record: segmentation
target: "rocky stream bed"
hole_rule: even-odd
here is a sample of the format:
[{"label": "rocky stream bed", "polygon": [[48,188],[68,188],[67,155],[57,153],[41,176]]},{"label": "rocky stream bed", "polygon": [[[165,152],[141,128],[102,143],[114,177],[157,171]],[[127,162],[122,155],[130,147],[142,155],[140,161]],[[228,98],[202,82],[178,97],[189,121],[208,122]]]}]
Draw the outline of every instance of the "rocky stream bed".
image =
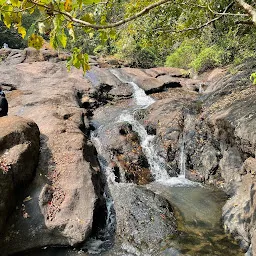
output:
[{"label": "rocky stream bed", "polygon": [[0,255],[48,255],[143,255],[256,255],[255,218],[256,132],[256,87],[252,85],[249,79],[250,74],[256,71],[256,61],[252,59],[234,69],[232,73],[223,68],[206,72],[196,79],[188,78],[186,70],[159,67],[145,70],[104,64],[104,68],[91,56],[91,70],[84,75],[78,70],[67,71],[65,65],[66,55],[47,50],[38,51],[31,49],[20,50],[2,49],[0,55],[3,60],[0,64],[0,84],[5,91],[9,104],[9,115],[0,119],[0,236]]}]

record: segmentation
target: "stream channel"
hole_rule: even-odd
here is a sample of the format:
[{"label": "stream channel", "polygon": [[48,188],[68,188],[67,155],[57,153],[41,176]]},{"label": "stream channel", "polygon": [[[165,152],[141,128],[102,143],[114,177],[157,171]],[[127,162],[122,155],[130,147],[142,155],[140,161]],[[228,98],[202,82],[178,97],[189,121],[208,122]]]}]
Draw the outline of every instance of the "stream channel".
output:
[{"label": "stream channel", "polygon": [[143,186],[168,200],[175,210],[175,215],[178,221],[178,227],[179,235],[169,237],[167,246],[161,249],[158,255],[168,255],[172,256],[181,255],[226,255],[235,256],[244,255],[237,244],[225,233],[221,220],[222,208],[225,202],[228,198],[224,193],[211,187],[190,181],[186,179],[186,146],[183,138],[180,142],[180,174],[176,177],[170,177],[166,171],[164,159],[160,157],[154,145],[154,135],[148,135],[144,127],[133,115],[136,111],[145,109],[156,101],[149,96],[133,82],[127,81],[121,76],[117,70],[112,70],[112,72],[120,81],[129,85],[133,88],[133,98],[117,108],[105,105],[102,113],[92,118],[92,124],[95,128],[91,135],[91,139],[97,151],[101,169],[104,174],[106,183],[104,196],[106,200],[107,210],[106,223],[104,228],[100,231],[100,235],[91,238],[80,249],[62,248],[45,248],[27,255],[92,255],[138,255],[136,254],[119,254],[117,248],[111,249],[114,243],[115,229],[115,205],[111,198],[111,193],[107,185],[116,182],[116,175],[109,166],[112,157],[109,150],[105,146],[110,137],[115,135],[110,135],[113,127],[124,122],[129,123],[134,131],[139,135],[142,150],[147,159],[154,181],[149,184]]}]

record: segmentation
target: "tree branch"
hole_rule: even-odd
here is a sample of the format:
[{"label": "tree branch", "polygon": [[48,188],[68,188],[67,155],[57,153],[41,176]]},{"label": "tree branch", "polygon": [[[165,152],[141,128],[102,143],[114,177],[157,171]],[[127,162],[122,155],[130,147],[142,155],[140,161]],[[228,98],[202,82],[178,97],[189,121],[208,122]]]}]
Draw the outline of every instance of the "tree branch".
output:
[{"label": "tree branch", "polygon": [[241,0],[236,0],[237,3],[252,17],[252,21],[254,24],[255,26],[256,24],[256,9],[252,6],[246,3],[245,1]]},{"label": "tree branch", "polygon": [[199,30],[205,27],[206,27],[212,23],[220,19],[221,18],[223,17],[221,16],[215,18],[211,20],[210,20],[203,24],[199,26],[195,27],[190,27],[185,29],[179,30],[168,30],[164,32],[166,32],[179,33],[191,31],[195,30]]},{"label": "tree branch", "polygon": [[166,3],[171,2],[171,0],[161,0],[157,2],[146,7],[139,12],[130,17],[127,18],[114,23],[103,25],[92,24],[88,22],[75,18],[69,13],[54,9],[53,11],[50,7],[49,7],[46,5],[40,4],[35,1],[37,0],[28,0],[28,2],[32,3],[38,6],[43,7],[48,10],[50,10],[54,12],[55,13],[61,14],[67,18],[68,18],[68,20],[81,25],[84,27],[87,27],[92,28],[96,30],[100,29],[104,29],[117,27],[131,21],[136,19],[144,15],[150,11],[151,10],[157,7]]},{"label": "tree branch", "polygon": [[223,13],[218,14],[219,16],[213,19],[212,19],[201,25],[196,27],[191,27],[180,30],[165,30],[165,32],[179,33],[184,32],[196,30],[199,30],[205,27],[206,27],[212,23],[220,19],[227,14],[228,9],[233,5],[233,2],[231,2],[225,9],[223,12]]}]

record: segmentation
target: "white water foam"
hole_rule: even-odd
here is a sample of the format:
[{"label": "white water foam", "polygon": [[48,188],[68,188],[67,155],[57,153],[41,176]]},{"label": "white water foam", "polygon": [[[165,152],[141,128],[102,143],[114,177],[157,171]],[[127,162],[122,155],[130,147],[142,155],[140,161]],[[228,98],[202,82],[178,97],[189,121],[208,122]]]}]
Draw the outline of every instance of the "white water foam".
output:
[{"label": "white water foam", "polygon": [[155,180],[164,180],[169,179],[169,176],[166,170],[165,166],[165,162],[157,153],[155,149],[153,144],[153,140],[155,136],[151,135],[148,135],[143,125],[141,125],[138,121],[134,119],[133,115],[127,111],[122,113],[119,119],[119,122],[127,122],[131,124],[133,128],[134,131],[137,132],[140,138],[141,142],[141,146],[150,166],[151,171],[154,176]]},{"label": "white water foam", "polygon": [[[141,125],[138,121],[134,119],[133,114],[126,110],[119,116],[118,122],[127,122],[131,124],[135,132],[137,132],[141,140],[141,144],[143,151],[147,158],[152,173],[156,181],[170,186],[198,186],[198,183],[186,179],[186,164],[185,145],[184,134],[182,138],[180,150],[180,157],[179,161],[180,175],[177,177],[170,177],[167,172],[166,167],[165,160],[157,154],[157,152],[153,144],[154,136],[148,135],[143,125]],[[112,74],[114,74],[121,82],[126,83],[132,86],[134,91],[133,96],[135,102],[138,107],[137,109],[144,109],[148,107],[156,101],[146,94],[144,90],[139,87],[136,83],[127,81],[123,79],[117,70],[111,70]]]},{"label": "white water foam", "polygon": [[146,108],[155,102],[155,100],[146,94],[144,90],[140,88],[137,84],[133,82],[130,82],[128,83],[133,86],[134,92],[133,96],[135,100],[137,105],[141,106],[145,106],[143,107]]},{"label": "white water foam", "polygon": [[134,91],[133,93],[133,97],[136,103],[136,105],[141,106],[143,106],[143,108],[146,108],[155,102],[155,100],[151,97],[147,95],[146,94],[144,90],[139,87],[136,83],[132,82],[125,81],[116,70],[111,70],[112,74],[113,74],[122,82],[128,84],[132,86]]},{"label": "white water foam", "polygon": [[169,177],[169,179],[164,180],[160,180],[156,181],[156,182],[161,184],[170,186],[171,187],[180,187],[195,186],[193,187],[198,186],[203,186],[200,183],[194,182],[190,180],[189,180],[184,177],[180,175],[181,176],[175,177]]},{"label": "white water foam", "polygon": [[184,178],[186,177],[186,160],[185,149],[185,145],[184,134],[182,134],[181,141],[180,152],[179,163],[180,173],[179,177]]}]

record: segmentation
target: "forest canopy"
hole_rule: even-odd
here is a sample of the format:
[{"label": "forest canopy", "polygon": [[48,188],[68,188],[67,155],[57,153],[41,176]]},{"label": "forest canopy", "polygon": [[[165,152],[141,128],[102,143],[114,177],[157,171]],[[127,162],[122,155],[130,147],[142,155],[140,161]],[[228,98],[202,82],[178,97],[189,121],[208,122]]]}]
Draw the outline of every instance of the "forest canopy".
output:
[{"label": "forest canopy", "polygon": [[88,54],[101,54],[112,55],[129,63],[130,66],[146,68],[157,65],[162,65],[191,68],[199,72],[211,67],[233,63],[238,63],[247,58],[255,55],[256,23],[256,2],[251,0],[246,1],[240,0],[231,1],[199,0],[184,1],[180,0],[173,1],[168,0],[153,1],[149,0],[9,0],[0,0],[0,44],[6,42],[12,47],[23,47],[27,45],[38,49],[42,47],[45,41],[49,41],[52,48],[57,49],[69,49],[73,54],[69,61],[69,65],[73,65],[79,68],[88,69]]}]

